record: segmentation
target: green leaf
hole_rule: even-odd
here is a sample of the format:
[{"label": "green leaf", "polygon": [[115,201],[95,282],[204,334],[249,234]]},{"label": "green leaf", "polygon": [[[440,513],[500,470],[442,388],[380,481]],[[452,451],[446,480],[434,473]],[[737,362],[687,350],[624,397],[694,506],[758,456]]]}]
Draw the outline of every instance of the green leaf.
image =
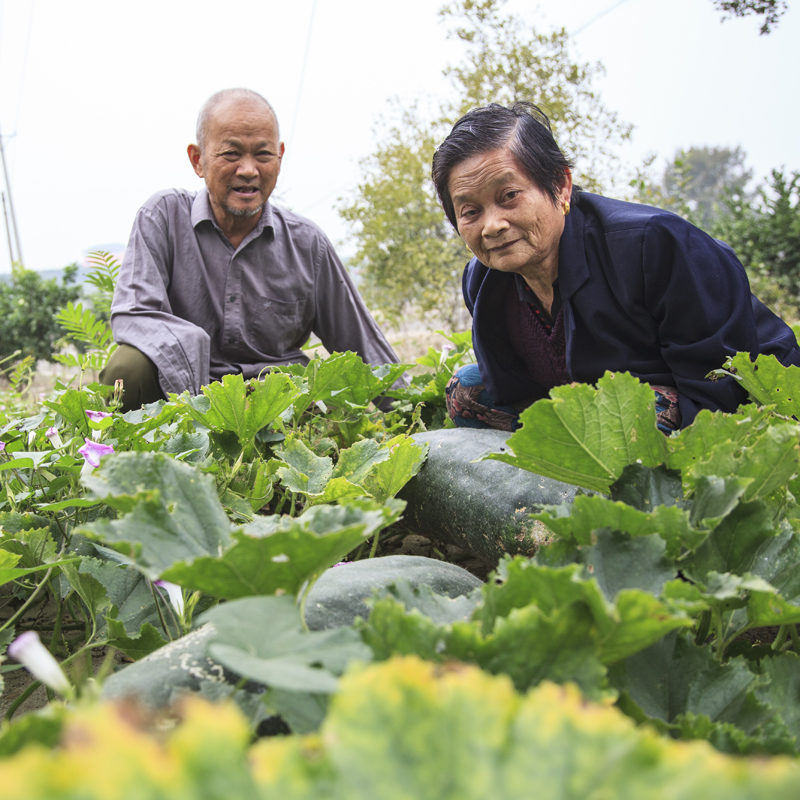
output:
[{"label": "green leaf", "polygon": [[[606,589],[614,594],[613,603],[606,600],[596,579],[586,580],[581,578],[582,568],[578,563],[559,568],[543,567],[519,557],[502,561],[494,580],[484,585],[483,604],[475,610],[474,619],[480,621],[485,635],[491,633],[500,620],[511,615],[513,609],[525,608],[534,605],[547,615],[575,603],[586,605],[595,625],[595,637],[598,656],[604,663],[609,664],[648,646],[671,630],[691,626],[692,622],[681,609],[659,600],[647,591],[625,588],[624,579],[610,572],[601,576],[608,579]],[[664,572],[655,579],[666,578],[666,570],[661,565],[657,570]]]},{"label": "green leaf", "polygon": [[[146,622],[160,627],[160,621],[149,582],[139,571],[113,561],[83,556],[79,569],[81,573],[91,575],[102,584],[113,608],[108,616],[112,616],[123,625],[128,635],[137,634]],[[103,618],[98,632],[102,632],[105,626],[105,618]]]},{"label": "green leaf", "polygon": [[638,589],[656,596],[660,594],[665,583],[677,577],[676,566],[665,556],[666,544],[658,535],[652,535],[636,538],[618,531],[602,530],[597,532],[595,544],[581,548],[579,559],[586,567],[586,575],[596,580],[606,599],[613,603],[621,591],[629,589]]},{"label": "green leaf", "polygon": [[755,692],[759,700],[777,711],[786,725],[791,735],[795,737],[796,742],[800,742],[800,656],[793,652],[760,660],[760,672],[770,680],[768,684],[759,684]]},{"label": "green leaf", "polygon": [[20,558],[20,554],[16,554],[0,549],[0,586],[7,583],[36,572],[45,571],[53,567],[62,567],[65,565],[72,564],[80,559],[75,558],[71,558],[54,561],[27,568],[15,568]]},{"label": "green leaf", "polygon": [[513,454],[494,453],[484,457],[503,461],[533,472],[600,492],[607,492],[626,466],[640,459],[645,466],[656,466],[666,460],[666,440],[655,425],[654,395],[651,388],[626,373],[607,373],[598,382],[597,390],[585,384],[557,387],[551,391],[552,400],[540,400],[521,413],[520,420],[525,424],[508,439],[507,445]]},{"label": "green leaf", "polygon": [[385,393],[405,371],[406,365],[382,365],[375,367],[365,364],[358,354],[348,351],[334,354],[322,361],[314,360],[308,365],[303,376],[308,380],[308,405],[321,400],[327,405],[346,408],[366,407],[372,400]]},{"label": "green leaf", "polygon": [[382,447],[377,441],[370,439],[365,439],[355,443],[352,447],[342,450],[339,454],[339,458],[332,475],[334,479],[340,477],[345,478],[352,484],[360,485],[375,465],[389,458],[390,454],[390,447]]},{"label": "green leaf", "polygon": [[380,502],[384,502],[396,495],[400,490],[412,477],[418,473],[427,456],[428,444],[417,444],[408,436],[397,436],[383,446],[389,453],[388,458],[373,466],[363,481],[363,485],[370,495]]},{"label": "green leaf", "polygon": [[[518,691],[524,691],[544,680],[550,680],[558,683],[575,682],[586,696],[597,699],[604,697],[606,686],[606,673],[599,657],[598,633],[594,618],[587,606],[582,603],[571,603],[547,613],[533,605],[511,611],[508,617],[498,619],[492,634],[482,641],[477,629],[457,623],[447,641],[446,652],[449,657],[465,661],[473,660],[484,669],[494,674],[508,674]],[[465,638],[458,633],[470,631],[473,635]]]},{"label": "green leaf", "polygon": [[748,353],[738,353],[726,362],[725,367],[735,373],[737,379],[753,398],[761,405],[774,405],[777,412],[786,416],[800,416],[800,368],[793,366],[785,367],[772,355],[760,354],[753,363]]},{"label": "green leaf", "polygon": [[682,561],[681,569],[697,581],[704,582],[707,574],[711,571],[722,573],[730,572],[740,575],[751,571],[759,551],[763,545],[778,534],[771,516],[764,503],[760,501],[750,503],[740,502],[714,529],[700,547],[692,554]]},{"label": "green leaf", "polygon": [[744,658],[732,659],[721,665],[711,650],[694,645],[686,636],[672,633],[647,649],[627,659],[615,675],[623,678],[623,684],[617,683],[641,709],[647,717],[673,724],[682,713],[703,714],[713,721],[732,723],[748,734],[775,715],[775,710],[757,700],[753,693],[764,680],[751,672]]},{"label": "green leaf", "polygon": [[202,615],[201,622],[212,622],[215,629],[207,648],[210,657],[238,674],[273,688],[303,692],[328,693],[337,689],[337,678],[351,660],[369,660],[369,650],[364,646],[356,632],[348,628],[311,632],[303,631],[299,613],[293,598],[286,596],[249,598],[232,601],[216,607]]},{"label": "green leaf", "polygon": [[753,405],[743,406],[735,413],[712,412],[706,409],[700,410],[693,424],[667,438],[667,467],[686,473],[696,463],[703,461],[718,447],[731,442],[736,447],[747,446],[762,433],[765,427],[774,419],[769,410],[759,409]]},{"label": "green leaf", "polygon": [[733,442],[718,443],[704,461],[695,462],[689,471],[689,482],[692,486],[700,476],[735,476],[740,479],[752,479],[742,498],[747,501],[765,497],[788,482],[790,478],[797,474],[800,461],[800,426],[789,423],[771,425],[749,446],[741,448]]},{"label": "green leaf", "polygon": [[138,660],[163,647],[167,642],[155,627],[149,623],[143,624],[137,634],[132,636],[128,634],[126,627],[121,621],[108,617],[108,644],[121,651],[134,660]]},{"label": "green leaf", "polygon": [[232,534],[233,546],[220,556],[196,558],[189,562],[177,562],[163,573],[164,579],[190,589],[199,590],[220,598],[231,599],[255,595],[266,595],[278,593],[296,594],[305,582],[335,564],[372,534],[374,527],[372,520],[365,515],[362,519],[318,533],[310,528],[310,518],[281,518],[278,528],[262,536],[258,536],[259,526],[248,525]]},{"label": "green leaf", "polygon": [[668,469],[661,465],[655,468],[650,468],[640,463],[626,465],[618,479],[610,488],[610,496],[612,500],[625,503],[638,510],[650,513],[660,506],[670,507],[680,503],[683,499],[683,491],[680,476],[677,472]]},{"label": "green leaf", "polygon": [[224,375],[222,381],[215,381],[202,388],[208,403],[207,407],[191,399],[186,407],[191,416],[215,432],[229,431],[235,433],[242,448],[248,447],[258,431],[269,424],[291,405],[298,392],[289,375],[273,372],[266,375],[263,380],[251,379],[246,384],[241,374]]},{"label": "green leaf", "polygon": [[97,617],[101,612],[111,604],[107,594],[104,585],[92,575],[84,572],[75,564],[70,564],[62,567],[63,571],[72,587],[84,603],[93,619]]},{"label": "green leaf", "polygon": [[284,486],[292,491],[310,495],[321,495],[332,475],[333,469],[332,461],[329,457],[315,455],[295,433],[288,436],[281,450],[275,455],[289,466],[279,468],[276,472]]},{"label": "green leaf", "polygon": [[648,536],[656,532],[668,545],[670,556],[677,557],[683,548],[692,549],[705,539],[707,532],[694,529],[690,524],[688,511],[674,506],[659,505],[650,513],[639,510],[623,502],[614,502],[598,495],[577,495],[572,505],[553,507],[542,513],[530,515],[534,519],[539,520],[560,537],[569,538],[582,545],[591,544],[593,532],[602,529],[623,531],[634,537]]},{"label": "green leaf", "polygon": [[83,527],[80,532],[99,540],[132,558],[148,577],[155,579],[174,563],[200,556],[219,556],[230,543],[230,523],[218,499],[213,478],[188,465],[158,453],[123,453],[109,458],[85,481],[93,494],[104,499],[108,505],[129,513],[117,520],[103,519]]},{"label": "green leaf", "polygon": [[53,704],[48,707],[47,715],[39,714],[26,714],[13,720],[12,725],[6,725],[0,732],[0,758],[5,759],[30,746],[39,746],[50,750],[55,748],[59,743],[68,712],[66,707]]},{"label": "green leaf", "polygon": [[64,421],[76,427],[80,436],[89,436],[90,432],[86,410],[107,411],[104,402],[100,396],[92,392],[71,389],[67,389],[53,400],[44,400],[43,405],[51,409],[61,416]]},{"label": "green leaf", "polygon": [[706,477],[704,476],[698,479],[694,494],[690,512],[690,519],[693,526],[697,527],[704,526],[711,529],[717,526],[727,515],[731,513],[745,493],[752,479]]}]

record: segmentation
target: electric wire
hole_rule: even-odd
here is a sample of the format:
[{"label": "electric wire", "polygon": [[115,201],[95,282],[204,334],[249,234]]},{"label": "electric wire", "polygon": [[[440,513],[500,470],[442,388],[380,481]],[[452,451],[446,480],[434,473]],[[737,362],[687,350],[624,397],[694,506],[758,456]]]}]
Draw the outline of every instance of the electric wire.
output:
[{"label": "electric wire", "polygon": [[312,4],[305,49],[297,92],[296,103],[288,140],[291,145],[294,141],[294,136],[300,107],[311,41],[317,0],[312,0]]},{"label": "electric wire", "polygon": [[601,11],[585,23],[570,33],[568,38],[572,39],[580,33],[584,31],[594,23],[604,16],[629,1],[627,0],[617,0],[619,1]]}]

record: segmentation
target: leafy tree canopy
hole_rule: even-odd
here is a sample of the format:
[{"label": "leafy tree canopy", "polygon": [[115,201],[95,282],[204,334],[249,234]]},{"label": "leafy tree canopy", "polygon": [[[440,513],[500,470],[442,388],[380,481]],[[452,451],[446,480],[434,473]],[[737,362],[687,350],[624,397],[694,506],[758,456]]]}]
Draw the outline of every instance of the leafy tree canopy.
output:
[{"label": "leafy tree canopy", "polygon": [[724,13],[723,20],[732,17],[744,17],[750,15],[755,15],[763,17],[763,22],[759,34],[769,34],[777,24],[779,18],[787,9],[787,4],[785,0],[713,0],[715,8]]},{"label": "leafy tree canopy", "polygon": [[363,276],[362,290],[370,307],[394,324],[413,314],[424,317],[433,312],[454,330],[466,323],[460,292],[460,277],[469,252],[443,216],[429,174],[433,153],[457,119],[469,109],[495,102],[507,105],[520,100],[533,101],[549,115],[555,133],[570,156],[581,165],[576,179],[587,188],[596,189],[616,173],[615,146],[630,135],[630,127],[604,106],[594,87],[595,78],[602,74],[602,65],[577,62],[570,53],[567,31],[563,29],[541,33],[516,16],[503,13],[504,0],[456,0],[440,10],[443,18],[454,25],[450,35],[464,43],[464,59],[447,70],[456,99],[438,103],[438,111],[425,114],[418,104],[397,111],[375,152],[361,163],[363,177],[353,196],[342,204],[339,212],[353,227],[358,246],[354,261]]},{"label": "leafy tree canopy", "polygon": [[729,213],[729,203],[734,202],[750,202],[754,197],[754,193],[748,193],[746,187],[753,177],[752,170],[745,167],[746,153],[739,147],[733,149],[725,147],[693,147],[677,152],[658,179],[654,180],[641,173],[635,185],[637,200],[674,211],[689,219],[703,229],[708,230],[720,217]]},{"label": "leafy tree canopy", "polygon": [[54,316],[67,303],[76,301],[80,295],[80,286],[74,286],[78,265],[72,265],[65,268],[60,283],[56,278],[44,279],[36,272],[16,265],[9,281],[0,283],[0,358],[11,356],[16,351],[20,351],[20,358],[30,356],[36,359],[51,359],[57,350],[56,342],[65,333]]}]

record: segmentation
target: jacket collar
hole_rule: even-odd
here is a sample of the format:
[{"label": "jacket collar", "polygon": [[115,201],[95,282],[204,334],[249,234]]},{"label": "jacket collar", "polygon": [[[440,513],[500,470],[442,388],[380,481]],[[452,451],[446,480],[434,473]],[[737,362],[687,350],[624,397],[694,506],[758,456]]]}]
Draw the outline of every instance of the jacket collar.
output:
[{"label": "jacket collar", "polygon": [[586,258],[584,240],[585,216],[580,208],[579,203],[575,203],[565,218],[565,227],[559,245],[559,259],[558,278],[562,299],[567,301],[589,278],[589,271]]}]

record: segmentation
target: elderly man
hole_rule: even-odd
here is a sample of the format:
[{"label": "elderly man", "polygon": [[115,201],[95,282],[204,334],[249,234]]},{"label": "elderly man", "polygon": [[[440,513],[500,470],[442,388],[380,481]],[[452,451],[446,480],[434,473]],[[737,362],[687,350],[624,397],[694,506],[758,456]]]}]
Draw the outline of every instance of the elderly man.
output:
[{"label": "elderly man", "polygon": [[274,110],[261,95],[246,89],[229,89],[214,94],[201,109],[197,125],[197,144],[188,145],[188,156],[197,175],[205,180],[206,188],[197,193],[175,188],[155,194],[138,212],[125,254],[112,307],[111,324],[118,347],[101,376],[102,383],[124,382],[123,411],[154,401],[170,392],[198,394],[202,386],[232,372],[251,378],[270,366],[309,361],[300,349],[313,331],[329,351],[354,350],[369,364],[396,363],[397,357],[369,313],[325,234],[309,220],[268,203],[278,177],[284,151]]}]

